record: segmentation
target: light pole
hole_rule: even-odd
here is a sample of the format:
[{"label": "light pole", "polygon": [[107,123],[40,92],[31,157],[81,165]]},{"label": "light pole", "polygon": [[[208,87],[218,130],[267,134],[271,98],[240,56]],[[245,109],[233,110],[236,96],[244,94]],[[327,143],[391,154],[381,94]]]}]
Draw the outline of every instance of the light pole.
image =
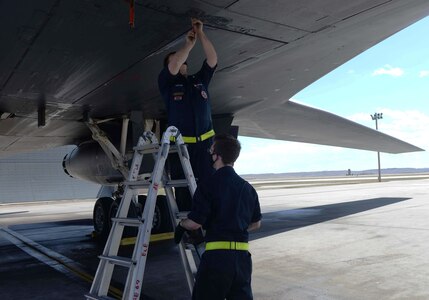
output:
[{"label": "light pole", "polygon": [[[374,115],[371,115],[372,120],[375,120],[376,128],[377,131],[378,129],[378,119],[382,119],[382,113],[374,113]],[[380,159],[380,152],[377,152],[378,162],[378,181],[381,182],[381,176]]]}]

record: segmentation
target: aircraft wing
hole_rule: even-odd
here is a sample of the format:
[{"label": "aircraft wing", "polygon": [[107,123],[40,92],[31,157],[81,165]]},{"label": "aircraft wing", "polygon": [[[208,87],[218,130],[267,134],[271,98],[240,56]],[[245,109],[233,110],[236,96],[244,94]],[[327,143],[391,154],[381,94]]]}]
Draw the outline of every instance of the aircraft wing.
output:
[{"label": "aircraft wing", "polygon": [[[135,29],[129,27],[129,1],[105,0],[87,0],[0,1],[0,154],[48,148],[68,144],[75,144],[90,138],[90,133],[82,121],[84,114],[96,118],[105,118],[140,111],[145,118],[165,118],[165,109],[157,88],[157,78],[164,56],[181,45],[184,35],[190,28],[190,16],[199,17],[205,22],[205,30],[215,46],[219,57],[219,65],[210,87],[214,115],[234,117],[233,124],[240,125],[240,134],[245,135],[397,153],[422,150],[406,143],[322,111],[311,109],[288,101],[293,95],[345,62],[386,38],[429,14],[429,2],[425,0],[365,0],[349,1],[327,0],[252,0],[217,0],[191,1],[135,0]],[[199,69],[203,57],[203,50],[197,47],[188,61],[191,72]]]},{"label": "aircraft wing", "polygon": [[[240,131],[242,135],[266,138],[317,144],[343,147],[348,148],[377,151],[389,153],[400,153],[424,150],[375,130],[322,110],[310,107],[290,101],[285,101],[284,103],[275,107],[269,107],[256,111],[250,109],[245,113],[242,114],[246,117],[236,119],[236,123],[240,126]],[[263,119],[269,118],[270,122],[261,129],[258,124],[264,123]]]}]

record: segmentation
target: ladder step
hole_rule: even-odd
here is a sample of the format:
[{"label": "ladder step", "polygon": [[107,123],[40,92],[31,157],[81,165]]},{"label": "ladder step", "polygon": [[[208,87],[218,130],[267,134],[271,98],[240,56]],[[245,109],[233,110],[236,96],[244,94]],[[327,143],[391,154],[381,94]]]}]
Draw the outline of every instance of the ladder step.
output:
[{"label": "ladder step", "polygon": [[[150,153],[154,153],[158,152],[160,147],[159,145],[149,144],[150,145],[137,146],[133,147],[133,150],[139,151],[140,153],[145,154]],[[177,147],[178,146],[172,145],[171,144],[169,151],[169,153],[176,153],[178,152]]]},{"label": "ladder step", "polygon": [[98,257],[102,260],[106,260],[110,263],[117,265],[119,265],[125,267],[131,267],[131,265],[136,264],[136,263],[129,258],[122,257],[116,256],[106,256],[102,255]]},{"label": "ladder step", "polygon": [[85,297],[90,300],[116,300],[116,298],[114,298],[106,296],[99,296],[91,294],[85,294]]},{"label": "ladder step", "polygon": [[[125,181],[124,184],[125,185],[132,189],[136,189],[147,188],[150,186],[151,182],[146,180],[141,180],[143,181]],[[165,187],[187,187],[188,185],[188,183],[186,179],[182,179],[178,180],[170,180],[165,183]]]},{"label": "ladder step", "polygon": [[169,153],[177,153],[178,152],[177,147],[176,145],[171,145],[169,151]]},{"label": "ladder step", "polygon": [[165,187],[187,187],[188,185],[188,181],[185,179],[182,179],[178,180],[170,180],[166,182]]},{"label": "ladder step", "polygon": [[155,144],[147,144],[149,145],[136,146],[132,148],[134,149],[132,150],[137,151],[142,154],[153,153],[155,153],[159,151],[159,145]]},{"label": "ladder step", "polygon": [[111,218],[112,222],[118,222],[118,224],[123,226],[138,227],[142,224],[143,224],[144,220],[137,219],[133,218]]}]

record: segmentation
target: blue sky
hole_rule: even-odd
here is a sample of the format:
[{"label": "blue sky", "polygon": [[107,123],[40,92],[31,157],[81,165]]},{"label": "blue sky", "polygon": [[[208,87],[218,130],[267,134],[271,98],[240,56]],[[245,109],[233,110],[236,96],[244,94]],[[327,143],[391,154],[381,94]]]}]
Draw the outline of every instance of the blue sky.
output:
[{"label": "blue sky", "polygon": [[[297,94],[291,100],[328,111],[374,129],[376,125],[369,115],[375,112],[383,113],[383,119],[379,121],[379,130],[407,142],[429,151],[429,43],[427,37],[429,26],[429,17],[414,24],[363,53],[325,76]],[[377,168],[377,154],[374,152],[300,143],[243,137],[238,137],[242,145],[242,153],[235,166],[238,173],[245,174],[298,172],[332,170],[360,170]],[[409,167],[416,168],[429,167],[429,152],[428,151],[403,154],[389,154],[381,153],[381,168],[398,168]]]}]

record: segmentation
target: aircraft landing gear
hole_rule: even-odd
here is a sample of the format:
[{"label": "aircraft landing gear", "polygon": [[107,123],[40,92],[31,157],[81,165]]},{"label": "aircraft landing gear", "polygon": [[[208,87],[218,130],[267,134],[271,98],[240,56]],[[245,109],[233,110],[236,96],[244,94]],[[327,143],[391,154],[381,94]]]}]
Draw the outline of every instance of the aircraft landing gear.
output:
[{"label": "aircraft landing gear", "polygon": [[[124,179],[128,177],[129,170],[128,163],[129,156],[126,153],[126,145],[129,119],[125,116],[123,120],[120,145],[119,150],[112,143],[104,132],[97,125],[106,121],[95,121],[89,118],[86,123],[93,134],[93,139],[99,143],[101,147],[108,157],[113,167],[121,173]],[[121,183],[118,188],[112,195],[112,197],[102,197],[97,200],[93,210],[94,236],[102,241],[107,240],[111,227],[111,218],[115,217],[123,192]],[[166,197],[158,194],[153,221],[152,233],[165,233],[173,230]],[[128,215],[129,218],[136,218],[143,212],[146,196],[139,196],[137,205],[132,201]],[[126,228],[125,232],[125,236],[134,236],[136,232],[136,228]]]},{"label": "aircraft landing gear", "polygon": [[[171,231],[173,228],[170,217],[169,212],[168,206],[167,199],[165,195],[158,195],[157,198],[155,210],[153,218],[152,229],[152,234],[165,233]],[[143,212],[146,196],[139,196],[139,201],[141,212]]]},{"label": "aircraft landing gear", "polygon": [[[93,215],[94,231],[92,236],[102,241],[107,240],[111,227],[111,218],[115,217],[120,202],[120,198],[114,200],[109,197],[102,197],[97,200],[94,206]],[[162,195],[158,195],[153,219],[152,230],[152,234],[166,233],[172,230],[171,217],[170,219],[166,196]],[[133,202],[132,202],[128,216],[130,218],[135,218],[142,213],[145,204],[146,196],[141,196],[139,196],[139,203],[136,207]],[[125,236],[135,236],[137,232],[135,228],[126,228]]]},{"label": "aircraft landing gear", "polygon": [[93,236],[94,236],[103,240],[106,240],[108,236],[110,231],[111,225],[110,219],[111,219],[110,215],[111,207],[114,202],[113,198],[107,197],[102,197],[97,200],[94,206],[93,213],[93,217],[94,231]]}]

